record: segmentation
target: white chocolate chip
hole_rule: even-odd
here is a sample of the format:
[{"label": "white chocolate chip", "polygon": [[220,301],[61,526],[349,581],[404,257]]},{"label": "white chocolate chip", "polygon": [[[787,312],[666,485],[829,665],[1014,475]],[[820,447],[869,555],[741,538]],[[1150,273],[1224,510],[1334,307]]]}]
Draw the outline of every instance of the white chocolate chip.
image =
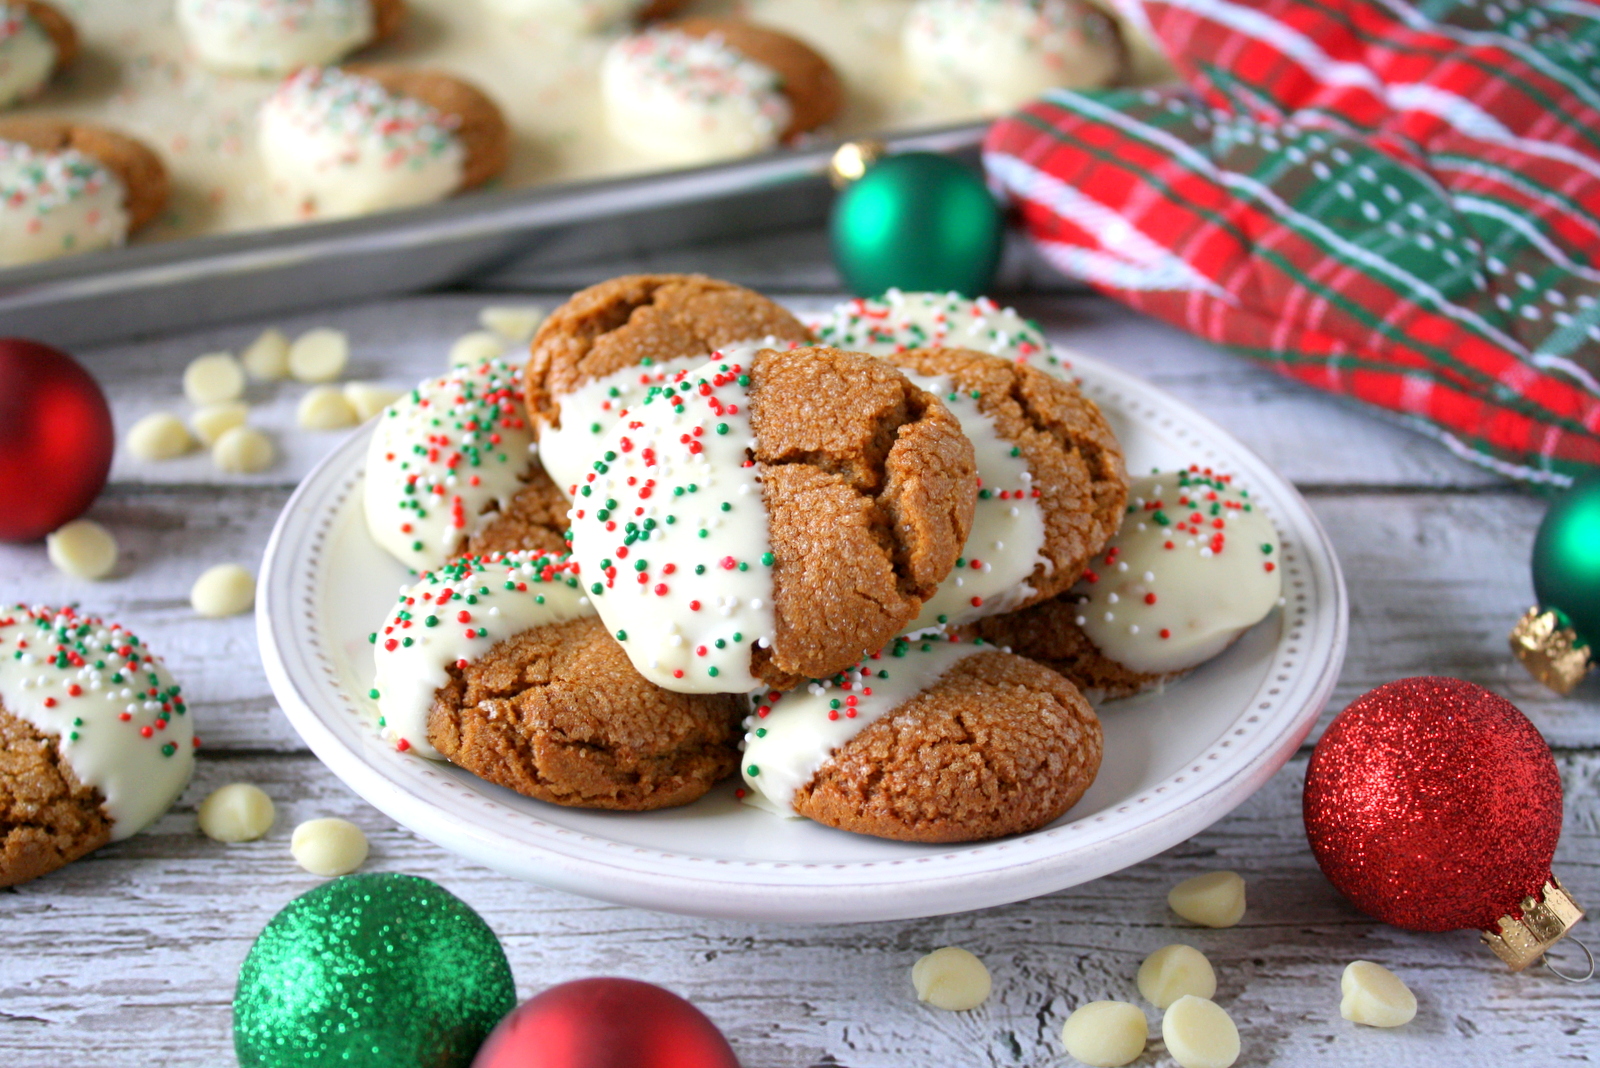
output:
[{"label": "white chocolate chip", "polygon": [[275,822],[275,808],[270,797],[258,787],[245,783],[233,783],[213,791],[200,805],[198,815],[200,830],[210,838],[219,842],[236,843],[256,840],[266,834]]},{"label": "white chocolate chip", "polygon": [[1168,902],[1173,911],[1185,920],[1212,928],[1226,928],[1236,925],[1242,917],[1246,907],[1244,879],[1236,873],[1229,870],[1203,874],[1183,881],[1169,891]]},{"label": "white chocolate chip", "polygon": [[195,441],[187,429],[177,417],[167,412],[155,412],[140,418],[130,429],[126,438],[126,445],[131,455],[142,461],[157,461],[171,459],[182,455],[195,448]]},{"label": "white chocolate chip", "polygon": [[297,410],[297,422],[302,429],[316,431],[340,429],[352,426],[358,422],[357,413],[340,388],[333,385],[320,385],[308,391],[299,403]]},{"label": "white chocolate chip", "polygon": [[477,331],[461,336],[452,345],[449,354],[450,366],[474,366],[489,360],[499,359],[504,355],[505,342],[498,334],[485,331]]},{"label": "white chocolate chip", "polygon": [[531,338],[546,317],[546,312],[538,306],[487,306],[479,312],[479,321],[482,326],[506,341],[514,343],[526,342]]},{"label": "white chocolate chip", "polygon": [[991,988],[990,974],[984,964],[973,954],[963,948],[948,946],[921,957],[913,966],[911,979],[919,999],[937,1008],[952,1011],[962,1011],[976,1008],[988,998]]},{"label": "white chocolate chip", "polygon": [[1148,1024],[1142,1009],[1127,1002],[1115,1001],[1095,1001],[1081,1006],[1068,1017],[1062,1028],[1061,1039],[1068,1055],[1093,1068],[1118,1068],[1135,1060],[1144,1052],[1148,1037]]},{"label": "white chocolate chip", "polygon": [[1342,975],[1340,1013],[1343,1018],[1358,1024],[1376,1027],[1398,1027],[1410,1022],[1417,1015],[1416,997],[1400,979],[1387,969],[1373,962],[1357,960],[1348,965]]},{"label": "white chocolate chip", "polygon": [[289,372],[289,340],[283,333],[275,328],[270,328],[262,333],[241,355],[241,362],[251,378],[260,381],[274,381],[283,379]]},{"label": "white chocolate chip", "polygon": [[227,401],[201,407],[190,418],[195,434],[203,445],[210,447],[227,431],[246,422],[248,418],[249,408],[245,403],[238,401]]},{"label": "white chocolate chip", "polygon": [[404,395],[404,391],[376,383],[358,381],[346,383],[343,388],[345,398],[354,410],[358,419],[363,422],[377,415]]},{"label": "white chocolate chip", "polygon": [[290,347],[288,355],[288,371],[297,380],[308,383],[321,383],[333,381],[343,373],[349,358],[349,346],[347,337],[343,332],[327,328],[316,328],[298,337]]},{"label": "white chocolate chip", "polygon": [[192,587],[190,598],[192,607],[199,615],[209,618],[219,618],[236,615],[247,611],[254,602],[255,580],[250,572],[237,564],[221,564],[210,568],[201,574]]},{"label": "white chocolate chip", "polygon": [[1184,996],[1191,996],[1208,999],[1215,994],[1216,980],[1212,966],[1205,956],[1195,948],[1182,944],[1173,944],[1162,948],[1149,955],[1139,967],[1136,982],[1141,995],[1158,1008],[1165,1009]]},{"label": "white chocolate chip", "polygon": [[1184,995],[1167,1008],[1162,1021],[1162,1036],[1168,1052],[1181,1068],[1228,1068],[1236,1062],[1240,1052],[1240,1042],[1237,1028],[1225,1010],[1208,999]]},{"label": "white chocolate chip", "polygon": [[239,426],[228,430],[218,439],[212,449],[213,460],[218,469],[226,473],[258,473],[271,467],[276,460],[276,450],[270,438],[258,429],[247,426]]},{"label": "white chocolate chip", "polygon": [[345,875],[358,869],[367,858],[369,849],[367,839],[361,830],[350,822],[336,818],[322,818],[303,822],[296,827],[291,840],[291,852],[297,863],[308,872],[327,877]]},{"label": "white chocolate chip", "polygon": [[91,520],[79,519],[66,524],[47,537],[47,554],[52,563],[64,573],[82,579],[94,580],[106,577],[115,567],[118,557],[118,548],[114,538],[106,528]]},{"label": "white chocolate chip", "polygon": [[231,353],[222,352],[199,356],[188,365],[183,376],[183,388],[186,396],[194,405],[206,405],[236,399],[242,395],[245,385],[244,368]]}]

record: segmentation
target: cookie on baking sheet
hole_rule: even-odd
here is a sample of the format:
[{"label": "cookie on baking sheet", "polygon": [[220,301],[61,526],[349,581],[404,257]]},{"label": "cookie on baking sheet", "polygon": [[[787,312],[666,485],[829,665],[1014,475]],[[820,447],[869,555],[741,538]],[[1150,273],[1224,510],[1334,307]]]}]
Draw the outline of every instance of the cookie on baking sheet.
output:
[{"label": "cookie on baking sheet", "polygon": [[39,94],[50,78],[76,58],[80,45],[75,25],[60,9],[42,0],[0,0],[0,109]]},{"label": "cookie on baking sheet", "polygon": [[525,377],[529,409],[538,430],[541,460],[562,491],[569,491],[591,468],[594,446],[615,422],[615,415],[678,372],[704,362],[718,348],[760,340],[775,348],[810,343],[811,335],[802,323],[783,307],[752,290],[701,275],[648,274],[617,277],[580,291],[551,313],[534,336]]},{"label": "cookie on baking sheet", "polygon": [[271,76],[283,75],[302,67],[326,65],[397,33],[406,16],[405,0],[177,0],[176,19],[190,48],[204,66],[224,73]]},{"label": "cookie on baking sheet", "polygon": [[271,192],[282,211],[297,219],[339,218],[428,203],[480,185],[501,173],[509,160],[510,130],[499,108],[477,88],[452,74],[381,64],[304,68],[287,78],[262,107],[258,118],[258,141]]},{"label": "cookie on baking sheet", "polygon": [[536,23],[543,27],[557,27],[580,32],[595,32],[613,28],[633,22],[642,22],[670,16],[685,6],[689,0],[486,0],[488,6],[502,17],[518,22]]},{"label": "cookie on baking sheet", "polygon": [[965,349],[917,349],[886,357],[920,387],[940,397],[974,445],[979,486],[972,529],[956,567],[908,629],[955,626],[1041,601],[1067,590],[1120,524],[1128,488],[1121,447],[1097,406],[1070,383],[1027,365]]},{"label": "cookie on baking sheet", "polygon": [[0,265],[14,265],[115,246],[157,217],[168,202],[169,188],[167,172],[159,157],[139,140],[100,126],[39,118],[0,118],[0,186],[7,194],[0,202]]},{"label": "cookie on baking sheet", "polygon": [[837,676],[788,693],[763,695],[747,721],[742,767],[747,789],[780,813],[804,816],[841,830],[906,841],[937,843],[981,840],[1038,830],[1067,812],[1095,780],[1104,745],[1099,720],[1085,698],[1067,679],[1035,662],[976,643],[901,640]]},{"label": "cookie on baking sheet", "polygon": [[138,638],[121,627],[65,609],[13,606],[0,610],[0,887],[20,884],[59,868],[109,842],[125,839],[154,822],[172,805],[192,777],[195,740],[185,701],[164,666]]},{"label": "cookie on baking sheet", "polygon": [[906,627],[952,568],[970,530],[976,489],[972,446],[942,403],[880,358],[818,347],[781,351],[750,346],[724,349],[699,368],[679,372],[627,410],[603,440],[595,463],[578,487],[571,516],[573,559],[607,629],[627,633],[622,645],[641,674],[666,688],[688,692],[746,692],[759,685],[781,687],[841,670]]},{"label": "cookie on baking sheet", "polygon": [[1117,534],[1088,565],[1071,591],[1021,611],[979,621],[966,631],[1053,667],[1089,692],[1116,699],[1159,687],[1219,654],[1276,607],[1281,596],[1280,541],[1274,525],[1258,504],[1227,475],[1196,467],[1183,471],[1159,473],[1131,481],[1125,514]]},{"label": "cookie on baking sheet", "polygon": [[656,25],[617,41],[608,51],[601,69],[602,93],[610,129],[620,141],[652,160],[683,165],[755,154],[823,125],[836,116],[845,102],[842,81],[826,59],[804,42],[778,31],[734,18],[692,17]]}]

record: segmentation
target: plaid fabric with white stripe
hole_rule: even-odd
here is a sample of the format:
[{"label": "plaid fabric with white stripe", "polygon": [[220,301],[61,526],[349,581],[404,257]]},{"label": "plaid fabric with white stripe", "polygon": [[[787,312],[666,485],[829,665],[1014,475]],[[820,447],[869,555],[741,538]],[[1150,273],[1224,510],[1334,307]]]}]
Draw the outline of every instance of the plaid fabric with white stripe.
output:
[{"label": "plaid fabric with white stripe", "polygon": [[1312,385],[1376,404],[1440,439],[1459,454],[1516,478],[1558,486],[1600,464],[1600,6],[1579,0],[1432,0],[1150,0],[1141,14],[1179,67],[1188,88],[1052,93],[994,126],[984,147],[988,175],[1013,199],[1038,246],[1056,266],[1129,304]]}]

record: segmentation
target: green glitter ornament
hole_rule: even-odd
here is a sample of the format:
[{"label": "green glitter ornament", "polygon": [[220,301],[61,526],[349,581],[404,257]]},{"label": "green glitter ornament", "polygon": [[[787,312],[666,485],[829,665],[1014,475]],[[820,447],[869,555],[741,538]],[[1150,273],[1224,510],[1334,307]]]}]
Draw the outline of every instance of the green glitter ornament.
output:
[{"label": "green glitter ornament", "polygon": [[234,999],[234,1049],[243,1068],[466,1068],[490,1031],[517,1003],[510,967],[496,935],[468,905],[429,880],[400,874],[361,874],[335,879],[294,900],[268,923],[244,961]]},{"label": "green glitter ornament", "polygon": [[1594,645],[1600,641],[1600,473],[1581,478],[1552,502],[1538,529],[1532,555],[1532,577],[1538,604],[1527,612],[1511,633],[1511,649],[1533,676],[1560,694],[1569,694],[1587,674],[1595,662]]}]

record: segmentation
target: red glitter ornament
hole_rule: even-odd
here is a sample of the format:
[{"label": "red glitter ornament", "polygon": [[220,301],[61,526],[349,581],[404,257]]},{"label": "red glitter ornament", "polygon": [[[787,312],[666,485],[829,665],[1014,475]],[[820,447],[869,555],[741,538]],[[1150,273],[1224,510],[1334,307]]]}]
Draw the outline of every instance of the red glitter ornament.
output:
[{"label": "red glitter ornament", "polygon": [[728,1042],[707,1017],[687,1001],[658,986],[635,980],[616,978],[592,978],[562,984],[544,991],[517,1008],[498,1025],[473,1061],[472,1068],[740,1068]]},{"label": "red glitter ornament", "polygon": [[67,353],[32,340],[0,338],[0,541],[31,541],[44,536],[84,513],[105,485],[114,449],[114,435],[109,405],[94,378]]}]

